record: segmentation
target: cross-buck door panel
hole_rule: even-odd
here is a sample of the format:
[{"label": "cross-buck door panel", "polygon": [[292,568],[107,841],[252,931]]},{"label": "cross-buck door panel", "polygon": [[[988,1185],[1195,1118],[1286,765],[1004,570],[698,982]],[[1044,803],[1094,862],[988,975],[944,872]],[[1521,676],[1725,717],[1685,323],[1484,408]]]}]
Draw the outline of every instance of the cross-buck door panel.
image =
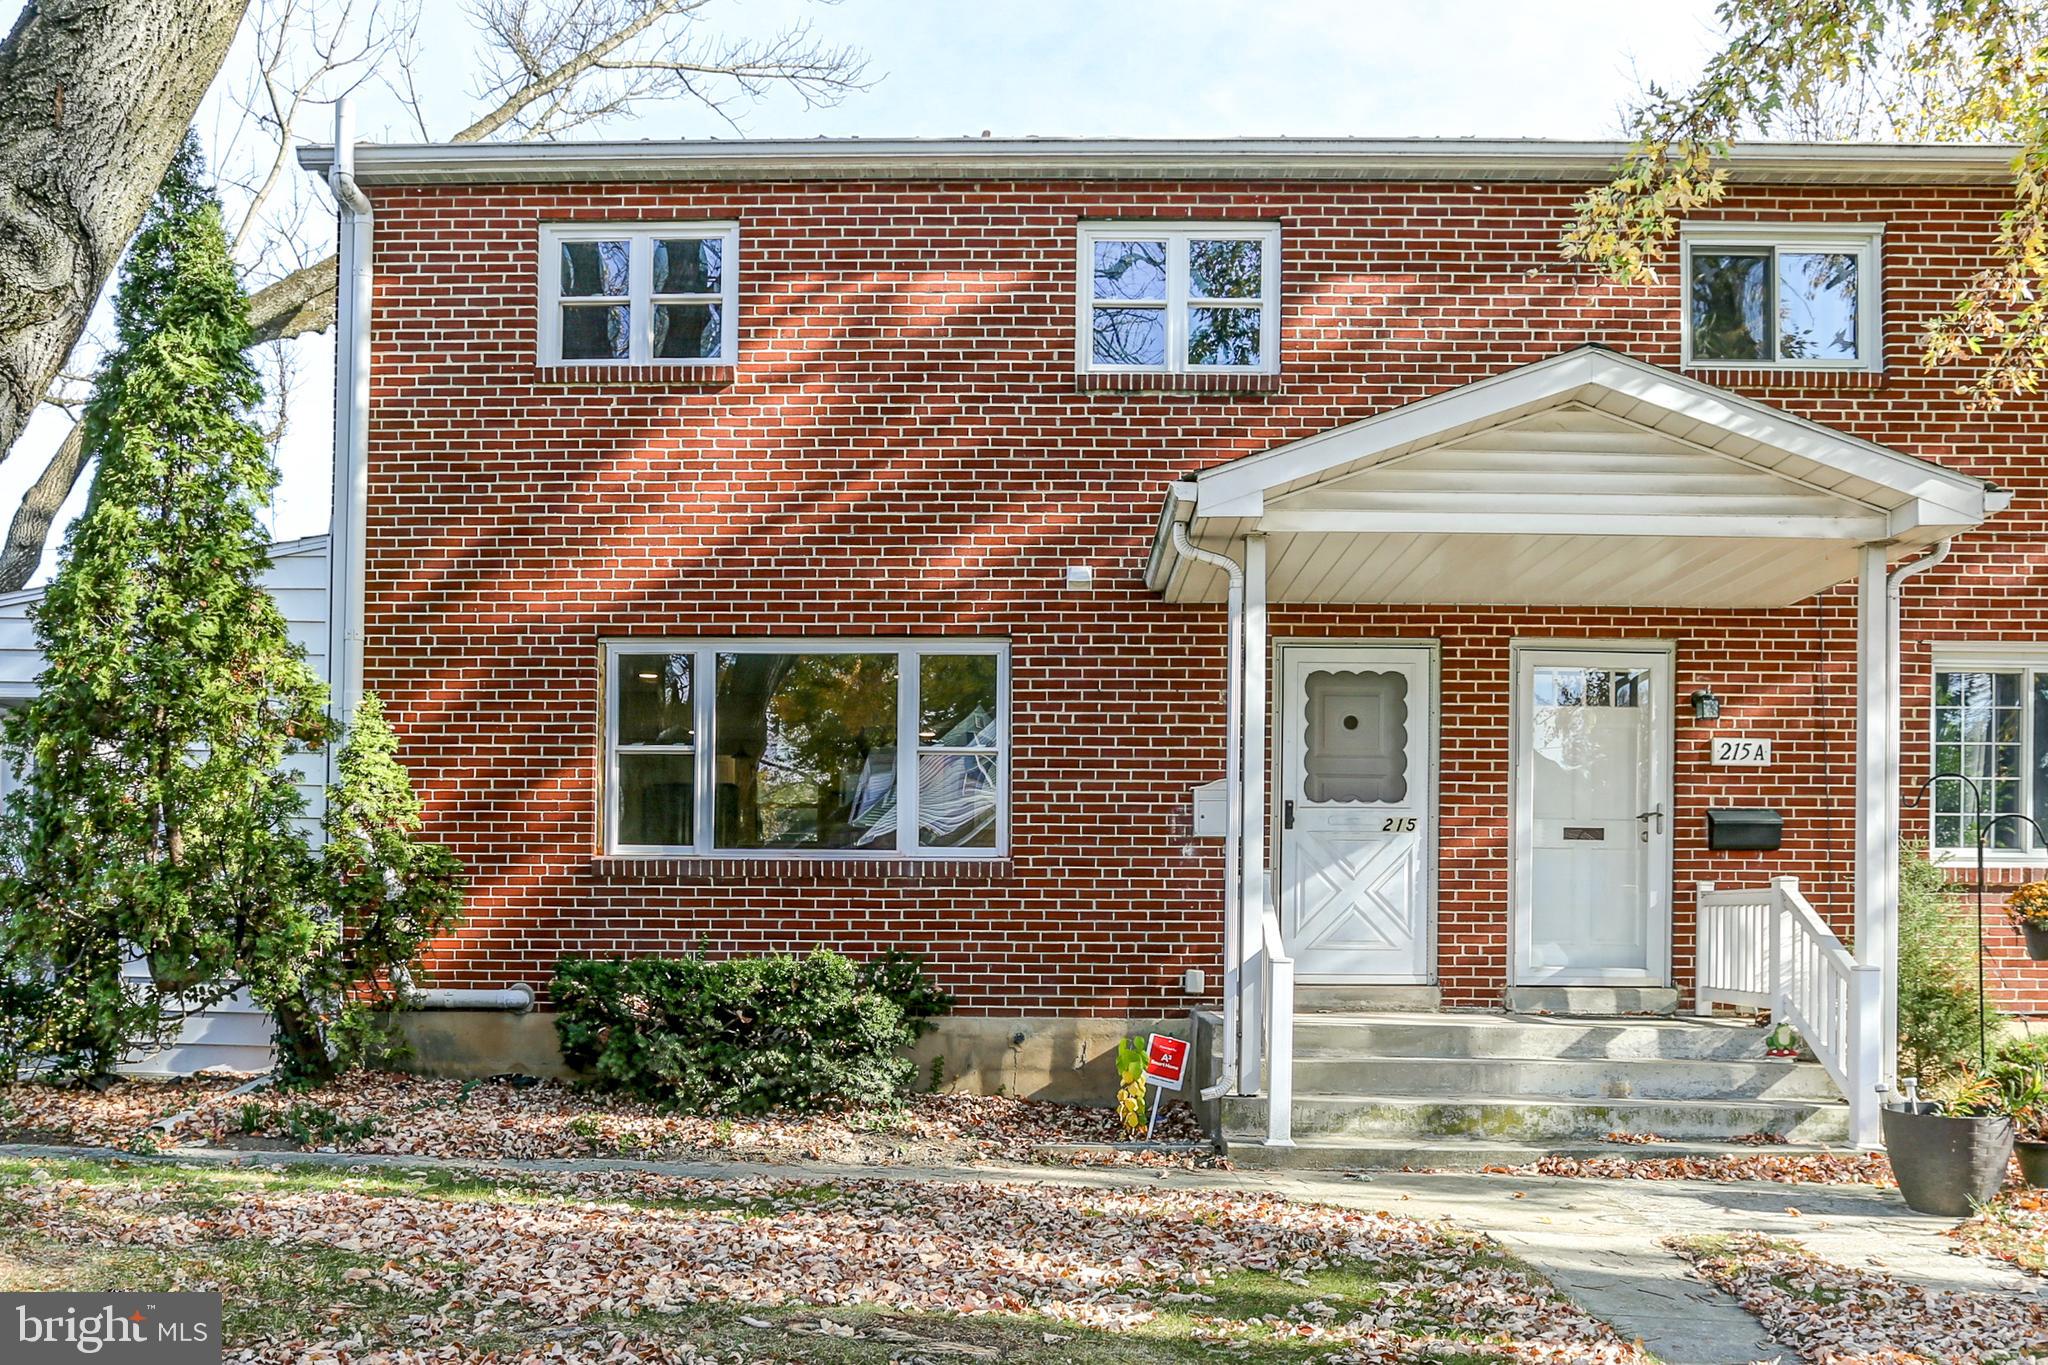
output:
[{"label": "cross-buck door panel", "polygon": [[1281,743],[1279,854],[1283,929],[1301,980],[1312,982],[1425,982],[1429,979],[1435,760],[1433,652],[1425,646],[1283,646],[1277,721]]}]

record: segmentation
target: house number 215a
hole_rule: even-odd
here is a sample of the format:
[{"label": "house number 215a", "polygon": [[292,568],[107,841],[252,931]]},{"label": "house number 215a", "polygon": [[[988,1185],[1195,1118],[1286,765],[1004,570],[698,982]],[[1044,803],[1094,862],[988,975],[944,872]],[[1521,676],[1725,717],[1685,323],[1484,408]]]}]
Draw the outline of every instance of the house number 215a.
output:
[{"label": "house number 215a", "polygon": [[1382,832],[1414,832],[1418,826],[1418,820],[1414,817],[1386,817],[1383,821]]},{"label": "house number 215a", "polygon": [[1715,737],[1711,742],[1711,762],[1717,765],[1750,766],[1770,766],[1772,762],[1772,740],[1737,736]]}]

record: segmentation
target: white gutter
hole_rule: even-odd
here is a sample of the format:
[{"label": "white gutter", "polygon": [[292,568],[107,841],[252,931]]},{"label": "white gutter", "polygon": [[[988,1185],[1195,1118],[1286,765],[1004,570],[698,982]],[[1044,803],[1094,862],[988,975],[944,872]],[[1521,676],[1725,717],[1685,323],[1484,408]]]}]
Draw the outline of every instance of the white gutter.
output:
[{"label": "white gutter", "polygon": [[[1226,555],[1195,545],[1176,509],[1169,509],[1171,540],[1178,554],[1221,570],[1227,575],[1226,789],[1225,886],[1224,894],[1225,964],[1223,986],[1223,1052],[1220,1080],[1200,1093],[1205,1101],[1243,1092],[1239,1038],[1241,1027],[1241,907],[1246,814],[1242,774],[1243,750],[1240,721],[1244,646],[1243,632],[1245,577],[1242,567]],[[1182,496],[1175,485],[1170,496],[1176,500]]]},{"label": "white gutter", "polygon": [[336,104],[336,153],[329,160],[327,181],[337,203],[339,267],[337,274],[333,483],[330,533],[329,632],[330,710],[343,726],[351,722],[362,691],[365,541],[364,528],[367,506],[367,453],[371,363],[370,334],[374,213],[354,176],[353,109],[345,98]]},{"label": "white gutter", "polygon": [[[863,138],[530,143],[390,144],[361,148],[355,171],[367,184],[506,181],[730,180],[852,178],[919,179],[1138,177],[1205,178],[1283,177],[1303,179],[1600,182],[1631,149],[1629,142],[1469,138],[1281,138],[1200,139],[1068,138]],[[1801,143],[1737,143],[1722,163],[1731,181],[1789,183],[2002,183],[2010,181],[2016,148],[2004,145]],[[313,146],[297,152],[302,167],[325,173],[335,160],[335,149]]]}]

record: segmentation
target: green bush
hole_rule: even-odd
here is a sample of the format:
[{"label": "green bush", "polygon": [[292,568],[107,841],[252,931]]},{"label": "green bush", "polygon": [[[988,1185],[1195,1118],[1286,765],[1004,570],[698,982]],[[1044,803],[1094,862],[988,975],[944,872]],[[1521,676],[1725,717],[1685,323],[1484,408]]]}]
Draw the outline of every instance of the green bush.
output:
[{"label": "green bush", "polygon": [[[748,1113],[797,1111],[894,1100],[915,1071],[902,1052],[917,1036],[920,1020],[950,1003],[901,960],[880,971],[863,971],[838,953],[820,949],[806,957],[772,956],[711,961],[697,955],[676,959],[562,959],[551,985],[564,1060],[599,1086],[697,1112]],[[879,988],[883,985],[904,991],[902,1003]]]},{"label": "green bush", "polygon": [[[1900,853],[1898,996],[1899,1060],[1901,1075],[1915,1077],[1925,1089],[1976,1063],[1979,1049],[1979,1002],[1975,919],[1971,913],[1958,904],[1943,869],[1931,861],[1922,848],[1908,844]],[[1998,1023],[1997,1011],[1987,1011],[1987,1026],[1995,1035]]]},{"label": "green bush", "polygon": [[925,959],[919,955],[891,948],[858,968],[860,987],[895,1002],[913,1039],[924,1037],[936,1027],[935,1019],[951,1012],[955,997],[941,989],[927,976]]}]

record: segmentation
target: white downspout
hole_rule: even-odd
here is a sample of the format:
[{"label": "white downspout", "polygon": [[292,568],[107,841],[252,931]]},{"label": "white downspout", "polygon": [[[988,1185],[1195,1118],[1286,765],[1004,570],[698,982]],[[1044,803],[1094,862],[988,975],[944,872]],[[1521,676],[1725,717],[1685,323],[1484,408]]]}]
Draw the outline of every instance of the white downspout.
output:
[{"label": "white downspout", "polygon": [[327,181],[338,206],[338,244],[333,481],[330,535],[329,634],[330,705],[335,719],[346,726],[353,716],[362,691],[367,454],[371,364],[370,333],[374,210],[353,177],[354,119],[348,100],[337,102],[334,154]]},{"label": "white downspout", "polygon": [[[1889,1088],[1895,1079],[1898,1029],[1898,987],[1897,902],[1898,896],[1897,841],[1901,834],[1898,785],[1899,765],[1896,759],[1891,766],[1892,781],[1889,792],[1892,814],[1890,826],[1895,845],[1889,867],[1885,870],[1884,903],[1892,906],[1887,928],[1889,940],[1884,949],[1885,974],[1882,991],[1882,1083]],[[1900,674],[1902,594],[1905,581],[1944,562],[1950,555],[1953,538],[1943,538],[1924,556],[1890,571],[1886,584],[1887,644],[1892,682],[1889,690],[1890,732],[1894,746],[1903,745]]]},{"label": "white downspout", "polygon": [[1227,577],[1226,786],[1225,888],[1224,895],[1225,961],[1223,988],[1223,1052],[1220,1081],[1200,1093],[1205,1100],[1214,1100],[1226,1094],[1241,1093],[1239,1033],[1241,1025],[1240,916],[1243,871],[1242,850],[1246,826],[1240,730],[1240,695],[1243,661],[1243,610],[1245,575],[1243,569],[1229,556],[1195,545],[1184,522],[1176,519],[1171,524],[1171,541],[1179,554],[1223,571]]}]

